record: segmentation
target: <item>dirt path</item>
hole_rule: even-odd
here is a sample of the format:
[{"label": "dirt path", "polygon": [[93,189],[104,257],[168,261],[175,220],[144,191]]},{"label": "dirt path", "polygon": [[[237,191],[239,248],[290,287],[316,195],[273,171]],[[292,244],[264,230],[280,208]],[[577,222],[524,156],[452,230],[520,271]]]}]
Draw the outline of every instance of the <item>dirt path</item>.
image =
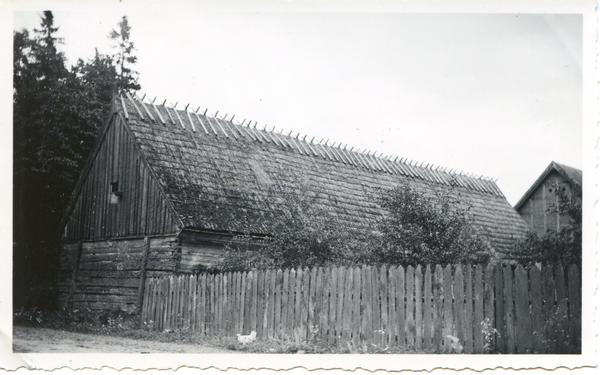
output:
[{"label": "dirt path", "polygon": [[118,353],[227,353],[234,352],[224,349],[188,344],[165,343],[154,341],[149,341],[107,336],[101,335],[76,333],[51,329],[13,326],[13,352],[18,353],[105,353],[109,352]]}]

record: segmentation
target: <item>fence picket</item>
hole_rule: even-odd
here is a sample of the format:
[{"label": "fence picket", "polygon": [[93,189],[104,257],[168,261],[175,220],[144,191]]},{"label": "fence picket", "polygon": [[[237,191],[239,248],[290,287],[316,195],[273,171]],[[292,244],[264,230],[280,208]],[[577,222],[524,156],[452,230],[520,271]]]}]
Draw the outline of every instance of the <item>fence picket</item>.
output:
[{"label": "fence picket", "polygon": [[566,296],[566,292],[563,267],[560,265],[555,266],[555,283],[556,291],[557,313],[557,317],[560,323],[561,322],[568,318],[568,308]]},{"label": "fence picket", "polygon": [[[555,353],[557,339],[549,339],[545,329],[564,335],[571,345],[577,345],[581,332],[581,283],[578,267],[572,266],[565,271],[562,267],[531,268],[528,272],[521,266],[516,267],[496,265],[484,268],[459,265],[442,267],[436,264],[434,271],[432,267],[392,266],[350,268],[338,267],[222,273],[218,274],[182,275],[146,279],[140,323],[153,321],[155,330],[185,329],[206,336],[248,334],[255,329],[259,339],[291,337],[301,341],[316,339],[343,347],[358,348],[375,345],[379,347],[398,346],[442,352],[450,351],[447,335],[457,336],[466,353],[482,353],[491,348],[500,353]],[[500,335],[486,339],[480,324],[487,318]]]},{"label": "fence picket", "polygon": [[414,273],[414,268],[410,265],[408,265],[406,273],[406,320],[407,342],[407,346],[411,348],[415,348],[415,331],[414,302],[414,288],[415,284]]},{"label": "fence picket", "polygon": [[433,346],[437,352],[441,352],[442,346],[443,318],[443,270],[440,265],[436,265],[434,274],[433,293],[433,299],[434,327]]},{"label": "fence picket", "polygon": [[507,348],[506,353],[515,353],[516,345],[515,329],[514,325],[515,321],[513,284],[512,277],[512,268],[510,265],[504,268],[504,279],[503,277],[505,303],[504,308],[506,328],[506,344]]},{"label": "fence picket", "polygon": [[528,294],[529,295],[527,275],[527,271],[520,264],[515,271],[515,306],[517,326],[517,351],[521,353],[525,353],[529,351],[531,347],[531,334],[532,330],[531,325],[531,319]]},{"label": "fence picket", "polygon": [[342,347],[346,347],[350,341],[351,327],[350,327],[352,315],[352,295],[353,275],[352,268],[344,269],[346,276],[345,275],[344,292],[344,297],[342,315],[343,313]]},{"label": "fence picket", "polygon": [[371,297],[371,267],[363,266],[362,269],[362,288],[363,304],[365,304],[364,313],[362,316],[361,333],[361,338],[363,342],[368,345],[372,344],[373,336],[373,327],[372,318],[373,310],[372,305],[369,301]]},{"label": "fence picket", "polygon": [[352,327],[352,341],[355,346],[360,344],[360,335],[361,313],[361,298],[360,294],[361,288],[361,269],[357,267],[352,269],[353,275],[353,288],[352,286],[353,294],[353,311],[351,329]]},{"label": "fence picket", "polygon": [[465,324],[464,317],[465,319],[464,290],[464,281],[462,265],[458,264],[456,267],[454,274],[454,286],[453,286],[455,302],[455,313],[454,315],[456,319],[456,336],[461,344],[461,345],[465,346]]},{"label": "fence picket", "polygon": [[330,294],[329,309],[328,330],[329,328],[328,337],[328,343],[332,344],[336,343],[336,332],[337,324],[336,319],[338,291],[338,268],[333,266],[330,270]]},{"label": "fence picket", "polygon": [[302,292],[301,315],[300,319],[301,325],[301,339],[305,341],[308,337],[308,333],[310,328],[307,324],[308,318],[309,292],[310,278],[310,271],[304,268],[302,278]]},{"label": "fence picket", "polygon": [[340,346],[342,342],[343,320],[343,310],[345,285],[345,281],[346,275],[344,266],[343,267],[338,268],[338,291],[336,311],[336,344]]},{"label": "fence picket", "polygon": [[541,271],[536,265],[529,270],[530,288],[530,292],[531,312],[533,335],[532,333],[533,345],[533,353],[543,353],[544,351],[543,338],[541,334],[543,330],[542,310],[543,300],[541,285]]},{"label": "fence picket", "polygon": [[422,348],[423,344],[423,300],[422,302],[423,295],[422,291],[423,287],[422,280],[422,268],[419,264],[415,270],[415,347],[418,351]]},{"label": "fence picket", "polygon": [[277,293],[275,289],[276,275],[277,271],[270,271],[268,279],[268,294],[269,298],[268,303],[267,326],[267,336],[270,340],[274,337],[275,315],[275,294]]},{"label": "fence picket", "polygon": [[380,335],[381,337],[380,341],[383,348],[389,345],[388,317],[387,285],[387,267],[383,264],[380,269],[379,278],[379,289],[378,293],[380,298],[381,314],[381,331]]},{"label": "fence picket", "polygon": [[[278,337],[282,339],[287,335],[291,334],[292,328],[289,319],[290,309],[293,308],[293,294],[290,298],[290,270],[286,269],[283,273],[282,297],[281,302],[281,331]],[[293,278],[292,280],[292,286],[293,284]]]},{"label": "fence picket", "polygon": [[444,311],[443,328],[442,332],[443,336],[444,345],[443,347],[445,352],[449,353],[451,351],[450,344],[449,335],[453,335],[453,309],[452,286],[453,282],[452,275],[452,269],[451,265],[448,265],[444,268],[443,279]]},{"label": "fence picket", "polygon": [[[388,271],[388,284],[389,290],[388,294],[389,302],[388,300],[389,316],[389,325],[388,327],[390,335],[390,345],[395,346],[397,345],[397,317],[396,313],[397,309],[396,300],[396,284],[395,279],[396,267],[390,267]],[[361,308],[361,314],[364,309],[364,305]]]},{"label": "fence picket", "polygon": [[274,309],[274,315],[273,338],[281,338],[282,326],[282,316],[281,312],[282,296],[283,272],[280,268],[276,273],[275,278],[275,283],[274,290],[275,288]]},{"label": "fence picket", "polygon": [[430,265],[427,265],[425,270],[424,281],[424,299],[423,312],[424,316],[423,321],[423,345],[424,349],[428,350],[432,349],[433,326],[432,315],[432,276],[431,269]]},{"label": "fence picket", "polygon": [[382,346],[382,337],[381,332],[382,328],[381,321],[381,311],[379,291],[379,276],[380,272],[378,267],[373,267],[371,271],[371,285],[370,298],[372,305],[372,344],[378,346]]},{"label": "fence picket", "polygon": [[476,354],[480,354],[484,352],[483,343],[482,322],[484,318],[483,313],[483,287],[482,268],[480,264],[475,267],[475,280],[474,285],[475,289],[474,300],[474,321],[473,325],[474,343],[473,352]]},{"label": "fence picket", "polygon": [[[495,297],[494,294],[493,281],[494,279],[493,274],[493,270],[494,266],[492,264],[488,264],[485,270],[484,293],[484,318],[489,320],[490,327],[495,328],[495,320],[494,301]],[[495,346],[495,338],[493,343]]]},{"label": "fence picket", "polygon": [[506,333],[504,317],[504,307],[505,303],[504,299],[503,276],[503,270],[502,265],[496,264],[494,271],[495,305],[495,316],[496,328],[498,332],[498,335],[496,339],[496,345],[498,349],[501,353],[506,353],[506,348],[505,343]]},{"label": "fence picket", "polygon": [[568,270],[568,285],[569,307],[569,313],[570,320],[575,322],[581,319],[581,280],[578,268],[574,263]]},{"label": "fence picket", "polygon": [[330,272],[329,268],[320,268],[319,279],[319,284],[317,289],[318,295],[319,317],[320,326],[319,329],[320,333],[320,337],[323,342],[327,342],[328,338],[327,334],[328,330],[329,302],[329,280]]}]

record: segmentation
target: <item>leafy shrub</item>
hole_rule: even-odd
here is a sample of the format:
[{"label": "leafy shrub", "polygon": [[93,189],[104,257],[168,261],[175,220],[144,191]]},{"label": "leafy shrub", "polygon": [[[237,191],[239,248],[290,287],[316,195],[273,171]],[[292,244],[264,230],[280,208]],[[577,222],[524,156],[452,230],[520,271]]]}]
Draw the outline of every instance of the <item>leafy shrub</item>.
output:
[{"label": "leafy shrub", "polygon": [[318,205],[317,200],[329,198],[325,192],[312,196],[290,190],[281,190],[276,194],[284,198],[275,217],[268,225],[268,237],[257,238],[248,234],[236,237],[228,246],[224,259],[214,267],[219,270],[229,271],[276,268],[280,269],[334,265],[347,266],[362,264],[391,264],[414,265],[419,264],[484,263],[489,260],[489,247],[471,225],[469,210],[471,206],[451,189],[439,189],[435,196],[427,196],[408,183],[391,190],[381,190],[378,195],[372,198],[372,202],[387,212],[378,223],[374,222],[372,232],[365,233],[345,228],[333,216]]},{"label": "leafy shrub", "polygon": [[424,194],[410,184],[403,184],[392,190],[382,192],[379,198],[379,205],[389,213],[381,220],[379,227],[380,234],[379,241],[371,245],[376,249],[372,255],[378,262],[393,264],[438,264],[443,265],[461,263],[486,263],[489,259],[489,247],[470,224],[470,205],[462,198],[454,193],[452,189],[440,189],[435,196],[428,196]]}]

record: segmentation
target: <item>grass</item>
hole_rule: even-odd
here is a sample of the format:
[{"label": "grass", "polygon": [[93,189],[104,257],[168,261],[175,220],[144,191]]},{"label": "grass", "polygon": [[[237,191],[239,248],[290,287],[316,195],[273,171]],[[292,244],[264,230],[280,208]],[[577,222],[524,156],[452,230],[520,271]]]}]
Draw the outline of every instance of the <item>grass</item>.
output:
[{"label": "grass", "polygon": [[257,340],[244,346],[238,342],[236,337],[217,335],[209,337],[183,329],[157,331],[151,322],[140,325],[140,320],[137,314],[126,313],[118,310],[104,311],[84,309],[70,311],[66,309],[54,310],[42,310],[34,307],[27,309],[20,308],[15,312],[13,321],[15,325],[45,328],[88,334],[95,334],[169,343],[200,345],[237,351],[241,353],[332,354],[358,354],[362,353],[379,354],[429,353],[423,350],[417,351],[410,348],[369,345],[356,346],[351,343],[341,347],[336,344],[326,342],[317,338],[315,332],[311,332],[309,340],[302,340],[297,330],[292,336],[278,339]]}]

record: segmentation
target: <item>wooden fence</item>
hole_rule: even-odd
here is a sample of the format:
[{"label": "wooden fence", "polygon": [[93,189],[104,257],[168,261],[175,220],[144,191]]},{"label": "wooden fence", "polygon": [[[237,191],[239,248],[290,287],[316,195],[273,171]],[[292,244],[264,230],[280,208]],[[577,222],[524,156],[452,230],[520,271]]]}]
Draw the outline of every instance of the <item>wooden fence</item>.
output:
[{"label": "wooden fence", "polygon": [[581,318],[581,282],[578,268],[572,265],[566,271],[561,267],[530,268],[505,266],[471,267],[462,265],[438,267],[361,267],[349,268],[339,267],[259,271],[175,276],[147,279],[141,320],[159,330],[185,329],[204,335],[233,336],[257,331],[257,339],[286,338],[317,340],[341,347],[371,345],[382,347],[398,345],[424,352],[454,352],[449,335],[459,338],[464,353],[560,353],[580,350]]}]

